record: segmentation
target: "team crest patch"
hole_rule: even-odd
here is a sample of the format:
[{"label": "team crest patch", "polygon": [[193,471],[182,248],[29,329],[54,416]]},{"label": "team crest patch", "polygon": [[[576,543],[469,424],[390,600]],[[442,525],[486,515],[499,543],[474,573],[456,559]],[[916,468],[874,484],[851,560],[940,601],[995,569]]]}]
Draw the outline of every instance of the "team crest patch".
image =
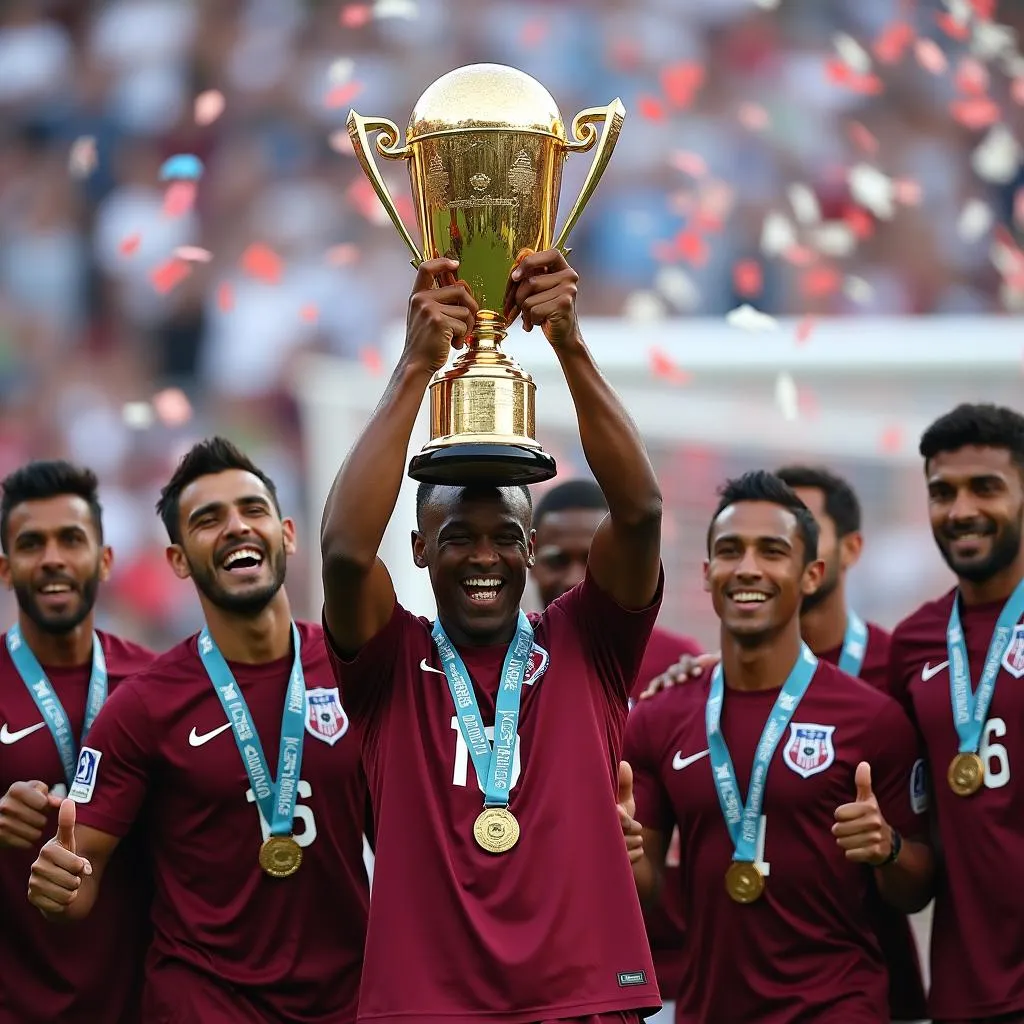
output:
[{"label": "team crest patch", "polygon": [[539,679],[547,669],[549,661],[549,656],[547,651],[535,643],[531,649],[523,679],[524,684],[531,685]]},{"label": "team crest patch", "polygon": [[826,726],[809,723],[790,723],[790,737],[783,751],[783,760],[788,767],[802,777],[806,778],[824,771],[834,762],[835,752],[833,741],[834,726]]},{"label": "team crest patch", "polygon": [[1002,667],[1013,676],[1018,679],[1024,676],[1024,623],[1018,623],[1015,627],[1010,641],[1002,660]]},{"label": "team crest patch", "polygon": [[315,688],[307,690],[307,710],[305,722],[306,729],[311,735],[332,746],[346,733],[349,727],[349,719],[342,706],[338,687],[332,688]]}]

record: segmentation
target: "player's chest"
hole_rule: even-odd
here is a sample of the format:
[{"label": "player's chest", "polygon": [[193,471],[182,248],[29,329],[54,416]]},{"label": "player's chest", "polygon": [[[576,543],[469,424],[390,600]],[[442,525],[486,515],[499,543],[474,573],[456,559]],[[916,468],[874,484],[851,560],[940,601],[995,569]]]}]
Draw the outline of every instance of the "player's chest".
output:
[{"label": "player's chest", "polygon": [[[36,779],[51,785],[65,785],[65,775],[55,739],[44,717],[19,678],[6,680],[0,695],[0,785],[4,790],[14,781]],[[70,724],[72,737],[77,741],[81,734],[85,708],[85,692],[64,692],[58,694]]]}]

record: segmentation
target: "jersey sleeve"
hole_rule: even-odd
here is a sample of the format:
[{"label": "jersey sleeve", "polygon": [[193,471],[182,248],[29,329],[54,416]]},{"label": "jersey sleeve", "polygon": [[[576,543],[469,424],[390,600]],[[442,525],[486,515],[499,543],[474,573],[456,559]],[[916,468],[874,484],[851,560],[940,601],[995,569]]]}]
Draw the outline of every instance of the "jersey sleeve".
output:
[{"label": "jersey sleeve", "polygon": [[651,732],[651,726],[656,724],[656,717],[659,712],[659,699],[656,697],[635,706],[627,717],[622,758],[631,765],[633,776],[633,790],[636,807],[635,817],[645,828],[656,829],[669,837],[675,824],[673,809],[667,792],[662,783],[658,764],[659,758],[658,746]]},{"label": "jersey sleeve", "polygon": [[917,733],[907,716],[895,701],[888,699],[877,715],[871,728],[874,748],[867,759],[871,767],[872,787],[885,821],[902,834],[911,837],[927,837],[929,833],[928,810],[928,779]]},{"label": "jersey sleeve", "polygon": [[909,692],[907,672],[908,654],[907,647],[903,640],[901,631],[898,627],[891,637],[888,655],[886,691],[890,697],[894,699],[912,720],[914,715],[913,703]]},{"label": "jersey sleeve", "polygon": [[76,801],[77,822],[119,837],[126,835],[139,815],[149,789],[158,741],[151,717],[136,682],[132,681],[119,686],[104,705],[91,728],[79,759],[78,774],[69,795]]}]

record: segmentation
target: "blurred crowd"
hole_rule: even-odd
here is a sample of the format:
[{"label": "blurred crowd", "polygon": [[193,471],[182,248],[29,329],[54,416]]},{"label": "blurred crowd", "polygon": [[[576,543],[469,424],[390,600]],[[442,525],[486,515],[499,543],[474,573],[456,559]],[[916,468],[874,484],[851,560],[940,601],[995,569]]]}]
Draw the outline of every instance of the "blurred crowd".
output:
[{"label": "blurred crowd", "polygon": [[[31,457],[63,455],[93,466],[101,476],[109,539],[116,548],[117,572],[102,604],[109,625],[158,647],[197,625],[191,587],[174,585],[163,563],[163,541],[152,503],[178,455],[197,436],[221,430],[250,451],[277,480],[287,512],[305,510],[303,433],[289,382],[300,352],[315,349],[376,366],[384,328],[402,317],[411,276],[407,254],[360,172],[342,130],[349,107],[405,125],[417,97],[435,78],[462,64],[491,61],[518,66],[548,87],[568,122],[576,111],[621,97],[628,110],[626,128],[605,178],[572,238],[585,316],[719,316],[746,300],[772,315],[1000,313],[1008,302],[1005,284],[991,257],[993,232],[1022,230],[1021,162],[980,175],[972,157],[994,123],[983,111],[951,114],[958,100],[991,100],[1008,134],[1024,140],[1024,74],[1011,32],[1024,33],[1024,3],[962,2],[953,13],[1002,23],[1004,43],[982,54],[950,24],[950,4],[885,0],[578,0],[377,0],[371,3],[313,0],[6,0],[0,10],[0,473]],[[203,162],[193,202],[169,209],[161,166],[182,152]],[[895,182],[896,217],[880,213],[850,185],[850,168],[865,163]],[[898,20],[912,27],[901,52],[879,61],[871,51]],[[564,175],[563,215],[590,158],[572,157]],[[386,169],[395,195],[408,192],[402,166]],[[299,557],[291,569],[303,596],[309,567]],[[765,218],[775,213],[775,235],[766,240]]]}]

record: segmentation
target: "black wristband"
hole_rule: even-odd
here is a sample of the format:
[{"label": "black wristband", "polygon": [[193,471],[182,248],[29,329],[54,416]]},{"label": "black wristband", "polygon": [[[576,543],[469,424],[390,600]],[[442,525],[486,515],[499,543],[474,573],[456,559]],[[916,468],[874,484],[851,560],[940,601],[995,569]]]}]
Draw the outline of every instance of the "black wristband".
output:
[{"label": "black wristband", "polygon": [[902,847],[902,837],[898,831],[890,826],[891,836],[891,849],[890,853],[886,859],[876,866],[880,868],[887,866],[896,862],[900,854]]}]

